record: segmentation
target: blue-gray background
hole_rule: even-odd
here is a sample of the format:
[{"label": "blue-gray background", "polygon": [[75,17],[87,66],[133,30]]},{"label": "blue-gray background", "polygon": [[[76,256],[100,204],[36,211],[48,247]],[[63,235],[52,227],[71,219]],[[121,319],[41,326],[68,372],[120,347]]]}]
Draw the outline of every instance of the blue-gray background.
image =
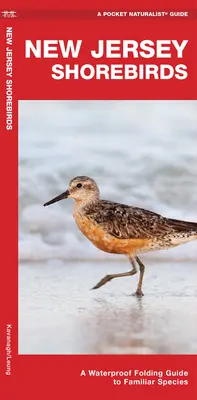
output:
[{"label": "blue-gray background", "polygon": [[[87,175],[93,177],[99,184],[102,198],[138,206],[152,210],[169,217],[197,221],[197,158],[196,154],[197,138],[197,102],[181,101],[68,101],[21,101],[19,108],[20,133],[19,142],[20,244],[19,260],[39,260],[81,258],[96,258],[111,257],[93,247],[78,231],[72,217],[72,200],[63,201],[46,209],[42,208],[43,203],[65,190],[70,179],[77,175]],[[168,255],[172,258],[174,254],[193,258],[194,245],[188,245],[171,251]]]}]

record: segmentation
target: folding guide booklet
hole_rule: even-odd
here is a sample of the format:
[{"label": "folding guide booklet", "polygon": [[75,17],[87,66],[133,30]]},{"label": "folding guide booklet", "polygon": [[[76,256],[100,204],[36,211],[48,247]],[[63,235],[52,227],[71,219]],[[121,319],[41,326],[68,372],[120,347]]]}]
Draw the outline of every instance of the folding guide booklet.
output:
[{"label": "folding guide booklet", "polygon": [[197,151],[197,6],[190,1],[140,2],[59,3],[21,2],[0,2],[0,54],[1,116],[0,120],[1,244],[1,372],[0,396],[2,400],[57,399],[129,399],[133,398],[172,399],[197,399]]}]

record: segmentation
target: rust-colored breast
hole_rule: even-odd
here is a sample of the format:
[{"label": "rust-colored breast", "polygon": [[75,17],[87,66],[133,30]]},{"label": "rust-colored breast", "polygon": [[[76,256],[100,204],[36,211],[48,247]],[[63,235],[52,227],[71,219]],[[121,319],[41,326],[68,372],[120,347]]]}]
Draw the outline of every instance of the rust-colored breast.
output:
[{"label": "rust-colored breast", "polygon": [[124,254],[130,255],[139,252],[143,251],[143,249],[148,249],[150,246],[150,239],[121,239],[114,237],[106,232],[104,230],[101,226],[91,219],[86,217],[79,214],[75,214],[74,217],[79,228],[84,235],[99,249],[109,253]]}]

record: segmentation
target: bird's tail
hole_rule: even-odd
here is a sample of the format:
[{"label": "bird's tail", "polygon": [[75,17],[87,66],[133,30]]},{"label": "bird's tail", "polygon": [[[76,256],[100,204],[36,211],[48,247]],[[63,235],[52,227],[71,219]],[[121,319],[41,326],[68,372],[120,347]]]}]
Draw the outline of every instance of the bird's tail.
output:
[{"label": "bird's tail", "polygon": [[173,246],[174,246],[196,240],[197,238],[197,224],[196,222],[180,221],[182,220],[169,219],[168,222],[173,230],[174,232],[171,237],[171,242]]},{"label": "bird's tail", "polygon": [[190,233],[194,235],[196,234],[197,236],[197,222],[192,222],[179,220],[173,219],[168,219],[169,222],[172,228],[176,231],[180,233]]}]

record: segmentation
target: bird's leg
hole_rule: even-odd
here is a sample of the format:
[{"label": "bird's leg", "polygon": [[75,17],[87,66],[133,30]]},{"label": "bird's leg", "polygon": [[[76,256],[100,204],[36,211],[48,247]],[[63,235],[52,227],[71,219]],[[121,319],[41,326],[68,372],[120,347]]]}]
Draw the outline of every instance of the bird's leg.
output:
[{"label": "bird's leg", "polygon": [[92,289],[97,289],[104,285],[105,284],[109,281],[110,281],[115,278],[129,276],[133,275],[137,273],[137,271],[134,260],[132,259],[130,259],[133,267],[131,271],[123,273],[108,275],[107,275],[98,282]]},{"label": "bird's leg", "polygon": [[137,289],[135,294],[137,295],[135,296],[143,296],[142,288],[143,276],[145,271],[145,267],[139,258],[136,255],[135,259],[137,262],[139,266],[140,272],[140,273]]}]

